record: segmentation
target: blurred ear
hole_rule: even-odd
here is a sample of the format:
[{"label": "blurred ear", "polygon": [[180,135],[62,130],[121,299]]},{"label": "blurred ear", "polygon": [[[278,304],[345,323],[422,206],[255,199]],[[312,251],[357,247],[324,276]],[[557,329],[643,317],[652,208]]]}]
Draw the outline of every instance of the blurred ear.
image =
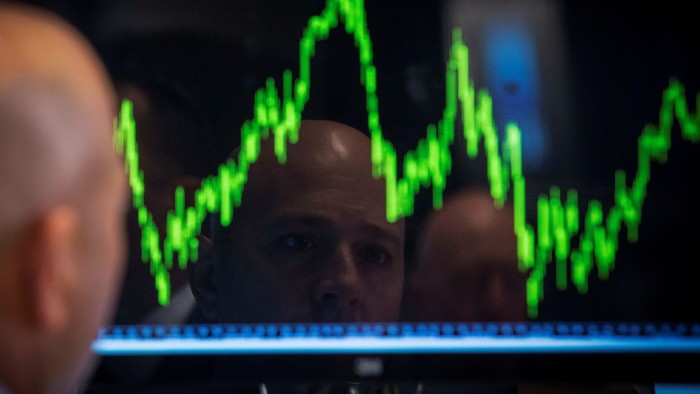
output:
[{"label": "blurred ear", "polygon": [[213,256],[213,245],[210,239],[203,235],[199,235],[199,258],[197,262],[190,263],[187,268],[189,279],[191,289],[197,303],[205,316],[212,321],[218,321],[217,294]]},{"label": "blurred ear", "polygon": [[73,304],[81,271],[78,246],[78,215],[73,207],[59,206],[52,209],[37,220],[23,235],[22,250],[18,250],[18,261],[21,265],[19,277],[22,298],[26,300],[27,322],[30,327],[53,332],[59,332],[68,326],[72,317]]}]

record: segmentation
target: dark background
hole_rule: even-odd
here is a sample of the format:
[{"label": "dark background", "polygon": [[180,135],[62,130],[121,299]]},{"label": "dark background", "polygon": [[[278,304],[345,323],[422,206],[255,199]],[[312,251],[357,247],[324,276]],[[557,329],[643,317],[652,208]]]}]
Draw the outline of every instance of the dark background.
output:
[{"label": "dark background", "polygon": [[[167,204],[174,182],[183,176],[210,176],[238,142],[241,123],[252,116],[254,92],[271,76],[280,82],[283,70],[290,69],[298,76],[298,43],[309,17],[321,11],[325,3],[318,0],[283,2],[270,0],[242,1],[98,1],[45,0],[30,2],[59,13],[78,27],[95,45],[117,84],[134,83],[147,88],[155,98],[151,108],[162,120],[142,142],[148,185],[156,191],[147,198]],[[528,184],[528,212],[533,215],[536,196],[553,186],[578,189],[582,212],[586,201],[600,199],[606,211],[612,203],[615,169],[625,169],[630,179],[636,168],[637,140],[645,123],[658,123],[661,95],[673,75],[683,83],[692,108],[700,85],[696,12],[676,1],[650,2],[562,2],[562,38],[567,52],[568,100],[571,104],[570,121],[550,131],[551,150],[542,168],[525,174]],[[628,244],[622,230],[617,265],[607,282],[591,277],[589,295],[554,290],[553,275],[548,275],[541,320],[700,320],[700,191],[700,146],[681,139],[676,127],[667,164],[653,166],[637,244]],[[401,154],[415,147],[427,124],[439,120],[444,103],[443,1],[367,1],[366,8],[377,69],[381,120],[385,134]],[[312,92],[304,117],[334,119],[366,131],[364,92],[359,82],[359,62],[351,40],[340,28],[318,47],[312,65]],[[137,261],[138,251],[134,247],[117,322],[136,322],[155,304],[156,295],[146,266]],[[467,167],[480,168],[483,155],[473,163],[464,159],[457,143],[454,155],[457,165],[448,181],[448,192],[464,187],[485,185],[486,179]],[[430,204],[427,193],[419,195],[417,215],[409,219],[409,242]],[[542,71],[544,104],[561,98],[547,88],[547,70]],[[545,120],[558,116],[543,108]],[[184,280],[181,273],[173,272],[173,282]],[[553,54],[537,53],[542,60]],[[425,94],[410,94],[417,89]]]}]

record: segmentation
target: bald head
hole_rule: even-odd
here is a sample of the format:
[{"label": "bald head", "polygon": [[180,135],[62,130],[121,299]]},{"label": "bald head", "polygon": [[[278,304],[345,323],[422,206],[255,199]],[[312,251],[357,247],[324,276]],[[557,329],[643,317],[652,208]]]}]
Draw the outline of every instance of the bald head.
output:
[{"label": "bald head", "polygon": [[[367,170],[371,168],[371,147],[370,140],[367,135],[360,131],[344,124],[326,120],[303,120],[300,125],[299,140],[296,144],[289,144],[286,171],[305,171],[310,168],[317,167],[332,167],[355,172],[364,175]],[[272,163],[279,161],[272,148],[272,139],[264,141],[257,164],[252,167],[253,171],[268,170],[273,168]]]},{"label": "bald head", "polygon": [[[511,207],[497,208],[491,196],[485,191],[464,191],[456,194],[447,199],[442,209],[432,214],[426,222],[418,248],[420,257],[417,264],[458,264],[462,266],[488,261],[494,264],[510,264],[517,261],[517,240],[514,232],[513,213]],[[460,256],[460,258],[436,258],[436,256]],[[459,267],[446,267],[451,270],[459,270]]]},{"label": "bald head", "polygon": [[110,156],[111,122],[114,104],[107,76],[86,41],[71,27],[53,15],[20,5],[0,4],[0,100],[0,184],[4,185],[0,192],[0,248],[22,223],[66,196],[71,191],[76,191],[77,182],[85,177],[87,170],[100,171],[94,165],[105,164],[98,158]]},{"label": "bald head", "polygon": [[383,181],[372,178],[370,138],[360,131],[340,123],[324,120],[306,120],[301,122],[299,133],[299,141],[295,144],[288,144],[286,164],[281,164],[274,152],[272,139],[265,140],[262,144],[259,159],[250,166],[247,183],[244,188],[242,205],[234,215],[256,214],[264,206],[272,204],[275,200],[287,200],[293,197],[289,193],[299,192],[301,200],[308,199],[315,186],[325,182],[344,178],[349,184],[344,194],[349,193],[362,200],[371,201],[374,208],[384,210],[385,190]]},{"label": "bald head", "polygon": [[415,270],[409,281],[408,298],[415,320],[467,321],[486,321],[525,320],[525,276],[518,271],[517,248],[517,239],[514,233],[514,227],[512,207],[497,208],[488,192],[480,190],[461,191],[448,197],[442,209],[429,215],[418,238]]},{"label": "bald head", "polygon": [[98,58],[86,40],[66,22],[51,14],[22,4],[4,3],[0,5],[0,350],[0,385],[14,392],[68,392],[78,390],[93,364],[89,347],[100,325],[108,323],[122,274],[123,236],[123,210],[126,194],[123,168],[114,153],[111,141],[113,117],[115,113],[114,96],[109,80]]},{"label": "bald head", "polygon": [[18,3],[0,4],[0,33],[2,40],[0,51],[3,60],[0,64],[0,88],[19,80],[40,80],[45,83],[58,86],[69,92],[71,96],[87,105],[98,96],[111,93],[102,64],[93,52],[85,38],[71,26],[53,14]]},{"label": "bald head", "polygon": [[404,222],[390,223],[386,221],[385,181],[372,177],[370,138],[363,133],[346,125],[329,121],[302,121],[298,143],[289,146],[286,164],[280,164],[272,149],[272,141],[264,141],[259,159],[251,165],[240,208],[236,209],[231,226],[214,233],[212,260],[191,266],[200,276],[193,283],[194,293],[205,314],[214,320],[231,322],[276,321],[386,321],[397,320],[403,286],[403,258]]}]

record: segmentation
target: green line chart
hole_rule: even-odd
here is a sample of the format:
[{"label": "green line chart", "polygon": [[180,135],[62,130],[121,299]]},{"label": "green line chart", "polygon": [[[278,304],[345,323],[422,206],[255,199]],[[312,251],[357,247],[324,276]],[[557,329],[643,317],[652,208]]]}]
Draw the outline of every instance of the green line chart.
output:
[{"label": "green line chart", "polygon": [[653,163],[666,163],[671,145],[671,133],[677,124],[683,139],[695,143],[700,142],[700,93],[695,97],[696,109],[689,108],[682,83],[673,79],[662,94],[658,124],[647,124],[640,133],[637,143],[638,161],[636,173],[630,174],[618,169],[610,180],[615,184],[614,205],[605,210],[600,200],[592,200],[582,204],[575,189],[563,191],[556,186],[551,187],[548,195],[540,195],[536,203],[536,225],[526,221],[526,182],[522,164],[521,130],[515,122],[506,123],[504,141],[500,142],[494,118],[492,98],[486,90],[475,88],[469,74],[469,52],[458,29],[454,30],[445,75],[445,106],[440,120],[426,126],[426,135],[417,142],[417,147],[399,158],[391,142],[384,138],[381,124],[377,91],[377,70],[373,62],[373,50],[362,0],[328,0],[323,11],[309,19],[299,44],[299,74],[296,78],[289,69],[283,72],[281,85],[270,77],[254,96],[254,116],[241,126],[241,147],[238,157],[221,164],[216,174],[202,180],[200,187],[195,191],[193,206],[186,206],[184,188],[178,187],[175,192],[175,207],[167,214],[166,229],[161,233],[144,201],[146,186],[140,165],[132,103],[125,99],[114,127],[114,148],[124,159],[140,228],[142,261],[149,264],[161,305],[168,305],[171,291],[169,273],[175,264],[184,270],[188,263],[197,261],[199,247],[197,237],[206,215],[217,213],[224,227],[230,224],[235,210],[241,203],[249,166],[258,159],[262,139],[274,139],[274,151],[280,162],[285,164],[287,146],[296,142],[304,109],[310,98],[312,65],[317,43],[327,38],[331,30],[342,27],[353,38],[360,62],[360,82],[366,93],[367,125],[372,145],[373,176],[386,180],[387,220],[394,221],[413,214],[415,199],[420,190],[431,189],[434,207],[440,209],[447,179],[452,169],[451,147],[457,133],[462,133],[466,142],[466,156],[476,158],[483,146],[490,191],[496,205],[502,207],[506,200],[511,199],[515,217],[514,230],[518,240],[519,269],[530,274],[526,283],[528,316],[537,317],[539,304],[543,298],[543,284],[548,264],[555,263],[557,288],[564,291],[571,282],[580,293],[587,293],[589,280],[595,267],[600,279],[606,279],[614,268],[620,233],[625,227],[628,242],[636,242],[645,198]]}]

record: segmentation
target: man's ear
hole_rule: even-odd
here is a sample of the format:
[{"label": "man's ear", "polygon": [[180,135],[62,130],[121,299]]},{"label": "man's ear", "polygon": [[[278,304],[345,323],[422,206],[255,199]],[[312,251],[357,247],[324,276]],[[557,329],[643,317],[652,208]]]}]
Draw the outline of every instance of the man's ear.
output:
[{"label": "man's ear", "polygon": [[18,261],[21,265],[19,277],[20,287],[24,293],[22,297],[26,300],[27,322],[29,327],[52,332],[59,332],[65,329],[70,323],[81,272],[78,236],[78,215],[74,207],[64,205],[53,208],[28,227],[22,236],[23,241],[19,244],[22,250],[17,251]]},{"label": "man's ear", "polygon": [[199,257],[197,262],[190,263],[187,268],[189,279],[191,289],[197,303],[205,316],[212,321],[218,321],[217,294],[218,296],[215,278],[214,255],[212,240],[203,235],[198,235],[199,243]]}]

